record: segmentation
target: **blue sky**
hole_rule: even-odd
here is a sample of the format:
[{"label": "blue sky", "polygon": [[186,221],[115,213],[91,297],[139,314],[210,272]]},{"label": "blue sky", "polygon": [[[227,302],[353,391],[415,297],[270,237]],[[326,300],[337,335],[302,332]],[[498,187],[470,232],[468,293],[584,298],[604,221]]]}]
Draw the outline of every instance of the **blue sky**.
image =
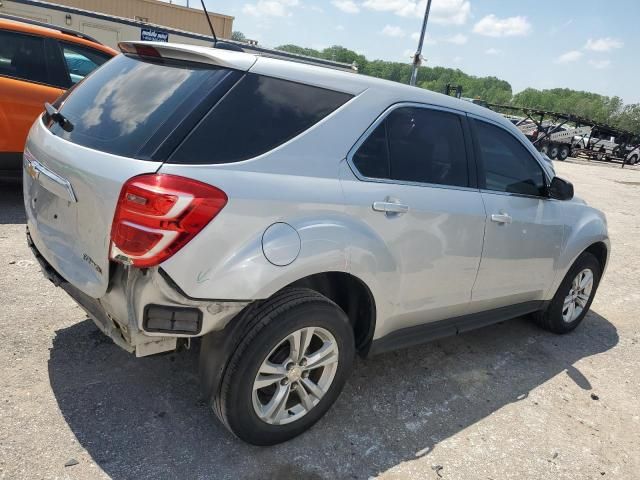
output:
[{"label": "blue sky", "polygon": [[[618,95],[627,103],[640,102],[640,36],[638,32],[640,17],[640,0],[539,0],[535,2],[510,0],[433,0],[424,53],[428,65],[458,68],[467,73],[480,76],[494,75],[510,82],[515,92],[527,87],[542,88],[564,87],[595,92],[610,96]],[[237,1],[205,0],[210,10],[235,16],[234,28],[259,41],[261,45],[271,47],[286,43],[319,49],[338,44],[362,53],[368,58],[409,62],[409,57],[415,49],[426,0],[241,0]],[[198,0],[191,0],[192,7]]]}]

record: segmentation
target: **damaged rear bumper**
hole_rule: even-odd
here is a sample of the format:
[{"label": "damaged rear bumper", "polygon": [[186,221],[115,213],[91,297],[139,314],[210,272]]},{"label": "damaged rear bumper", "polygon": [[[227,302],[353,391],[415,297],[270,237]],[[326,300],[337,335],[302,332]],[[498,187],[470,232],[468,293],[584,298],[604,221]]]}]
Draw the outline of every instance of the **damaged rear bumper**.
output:
[{"label": "damaged rear bumper", "polygon": [[[109,287],[104,296],[100,298],[90,297],[61,276],[42,255],[38,250],[27,231],[27,241],[45,276],[55,285],[61,288],[81,306],[103,333],[111,338],[117,345],[139,357],[174,350],[179,338],[189,338],[201,336],[210,332],[220,330],[250,302],[246,301],[226,301],[195,299],[188,297],[176,287],[168,276],[158,268],[140,269],[116,265],[111,275]],[[198,326],[185,329],[183,319],[195,319],[193,324]],[[189,315],[181,315],[186,311]],[[167,325],[161,328],[157,325]]]}]

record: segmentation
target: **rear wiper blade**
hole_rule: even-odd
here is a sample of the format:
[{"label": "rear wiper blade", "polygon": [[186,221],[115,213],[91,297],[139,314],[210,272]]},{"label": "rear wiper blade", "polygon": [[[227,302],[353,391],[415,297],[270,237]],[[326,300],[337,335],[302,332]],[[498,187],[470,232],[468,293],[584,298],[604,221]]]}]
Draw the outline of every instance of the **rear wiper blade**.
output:
[{"label": "rear wiper blade", "polygon": [[45,102],[44,106],[47,114],[50,118],[61,126],[65,131],[70,132],[74,129],[74,125],[61,113],[53,106],[49,103]]}]

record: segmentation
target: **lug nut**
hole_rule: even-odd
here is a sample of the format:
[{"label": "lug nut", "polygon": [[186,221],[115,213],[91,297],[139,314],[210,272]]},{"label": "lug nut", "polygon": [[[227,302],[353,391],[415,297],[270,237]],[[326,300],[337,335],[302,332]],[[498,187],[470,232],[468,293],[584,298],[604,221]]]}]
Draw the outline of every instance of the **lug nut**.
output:
[{"label": "lug nut", "polygon": [[307,361],[306,358],[303,358],[300,362],[300,366],[304,367],[305,366],[307,365]]},{"label": "lug nut", "polygon": [[281,383],[282,386],[284,386],[288,385],[289,381],[287,378],[283,378],[280,383]]}]

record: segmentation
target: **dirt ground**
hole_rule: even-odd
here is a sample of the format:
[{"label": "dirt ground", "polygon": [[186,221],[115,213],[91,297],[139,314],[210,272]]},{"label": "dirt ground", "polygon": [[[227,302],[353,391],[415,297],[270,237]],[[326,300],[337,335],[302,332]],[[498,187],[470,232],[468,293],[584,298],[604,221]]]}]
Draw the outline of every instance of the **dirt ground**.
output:
[{"label": "dirt ground", "polygon": [[0,478],[15,479],[55,478],[86,479],[103,478],[126,479],[202,478],[241,479],[448,479],[640,479],[640,241],[640,169],[574,161],[555,164],[559,174],[575,182],[576,194],[607,213],[614,255],[590,313],[576,332],[560,337],[540,330],[525,319],[517,319],[445,340],[360,361],[337,404],[311,431],[284,445],[268,448],[250,447],[226,432],[199,398],[195,350],[137,359],[122,351],[103,336],[66,294],[44,279],[25,244],[22,200],[19,186],[0,183]]}]

